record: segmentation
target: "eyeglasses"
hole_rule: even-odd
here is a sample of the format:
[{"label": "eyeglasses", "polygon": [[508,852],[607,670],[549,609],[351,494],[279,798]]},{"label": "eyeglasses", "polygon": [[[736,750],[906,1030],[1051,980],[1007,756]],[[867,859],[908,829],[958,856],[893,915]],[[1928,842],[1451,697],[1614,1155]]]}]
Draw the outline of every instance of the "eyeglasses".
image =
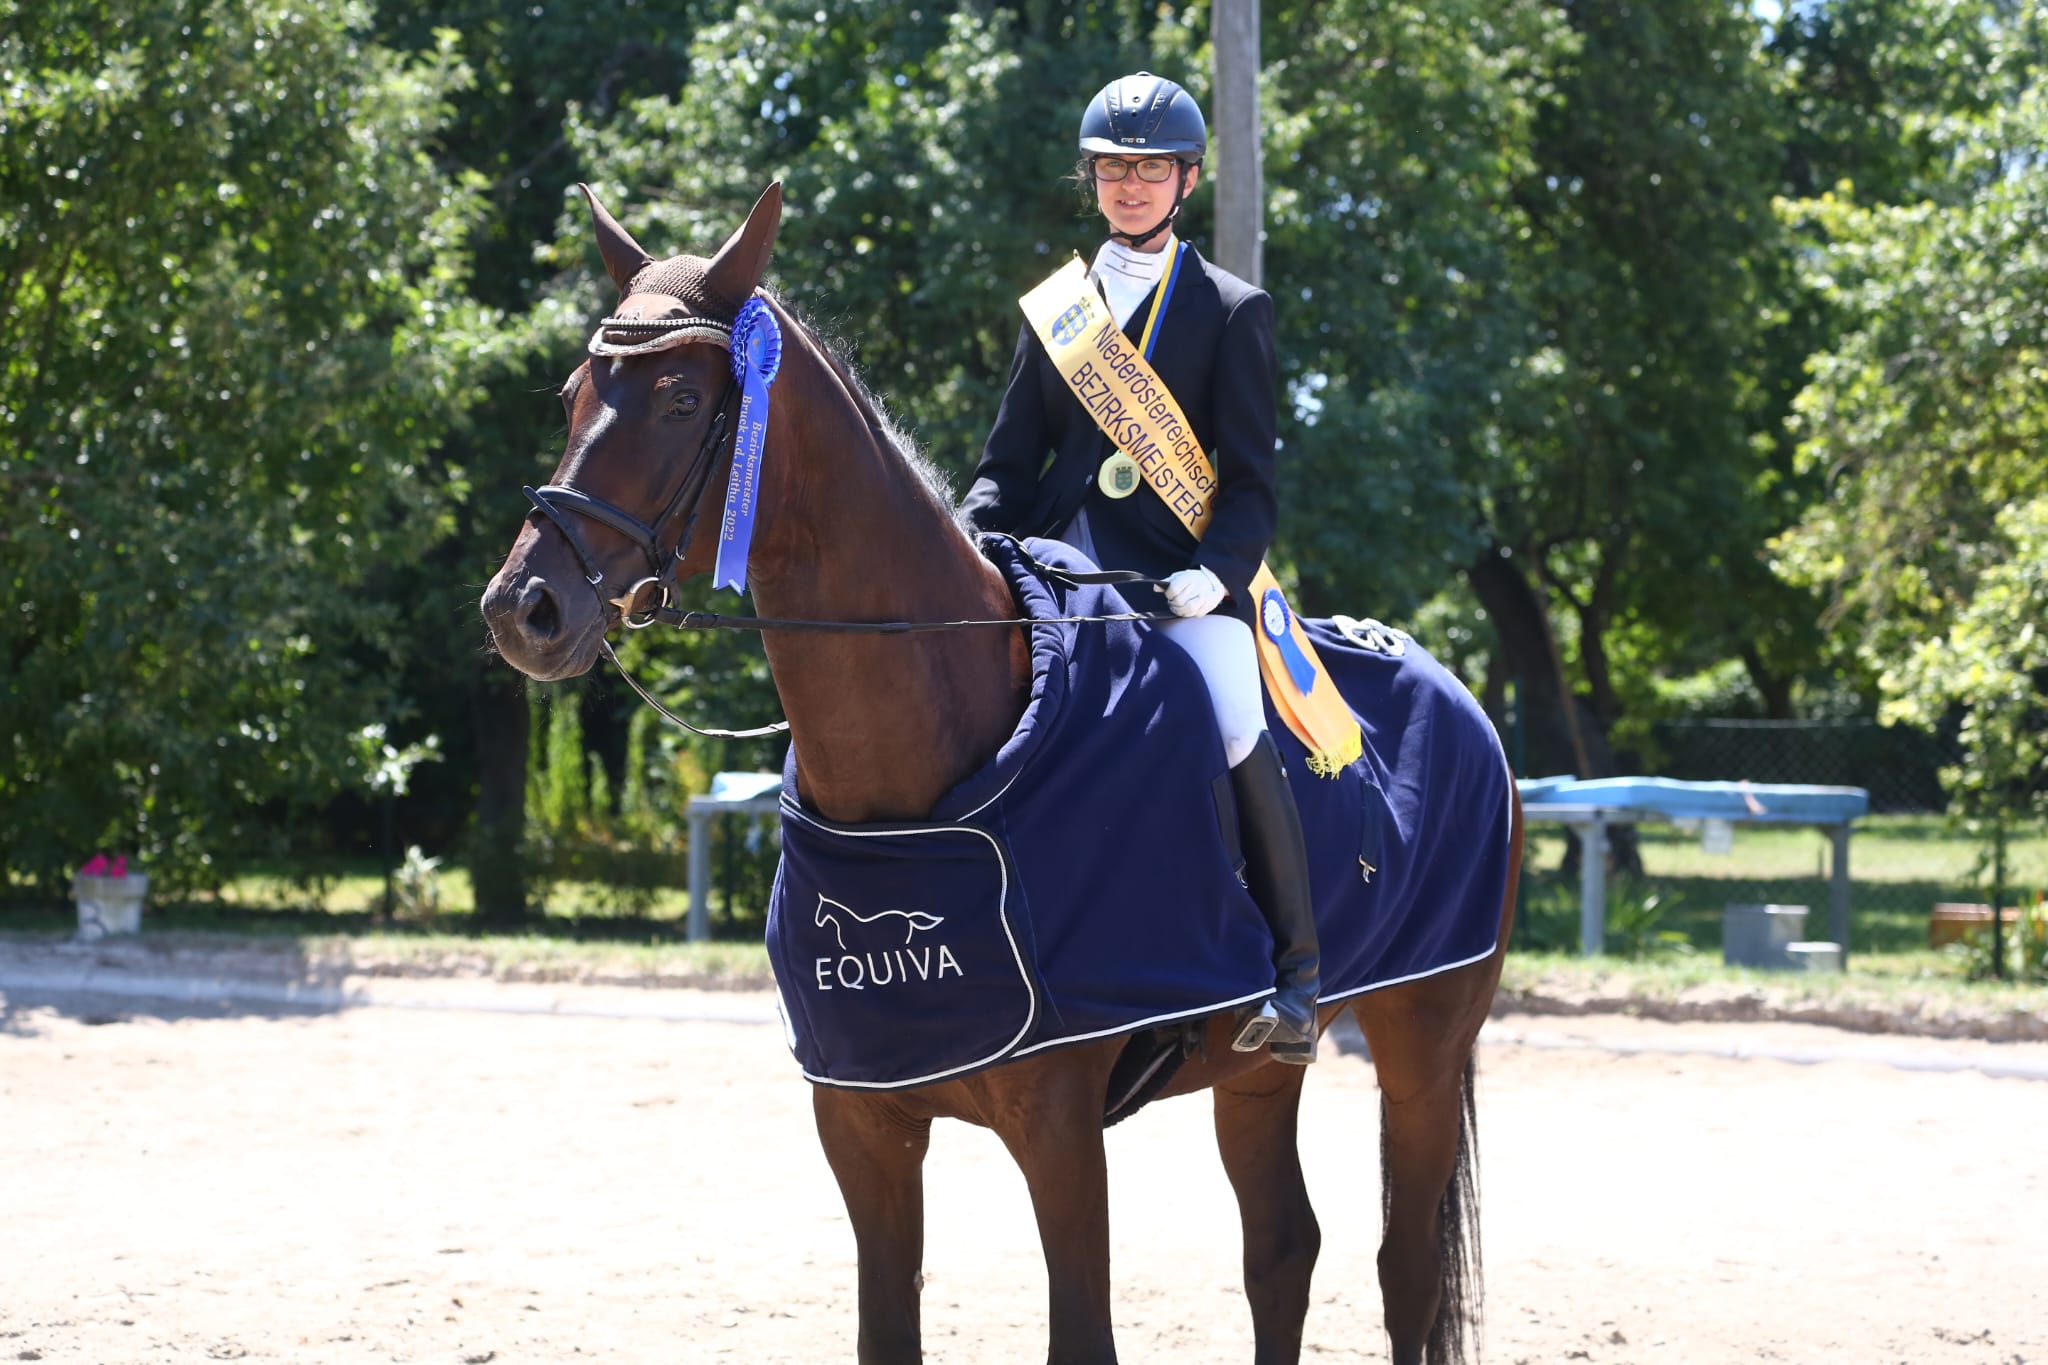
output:
[{"label": "eyeglasses", "polygon": [[1099,182],[1112,183],[1123,181],[1131,170],[1135,169],[1139,180],[1149,183],[1161,183],[1171,179],[1180,164],[1177,158],[1147,158],[1133,162],[1117,157],[1098,156],[1090,159],[1093,178]]}]

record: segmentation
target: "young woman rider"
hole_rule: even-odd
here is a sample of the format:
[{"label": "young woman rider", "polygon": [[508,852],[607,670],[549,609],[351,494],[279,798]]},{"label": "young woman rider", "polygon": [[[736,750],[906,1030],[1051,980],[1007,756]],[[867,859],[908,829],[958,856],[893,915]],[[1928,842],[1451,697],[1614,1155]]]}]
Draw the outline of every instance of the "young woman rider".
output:
[{"label": "young woman rider", "polygon": [[[1216,468],[1211,518],[1199,541],[1095,423],[1052,365],[1031,324],[1021,331],[1007,390],[962,509],[976,529],[1064,539],[1105,567],[1133,569],[1164,580],[1166,602],[1176,617],[1160,629],[1195,661],[1207,685],[1225,748],[1246,857],[1245,883],[1273,932],[1276,991],[1237,1036],[1241,1051],[1269,1043],[1273,1057],[1298,1064],[1314,1061],[1319,960],[1300,821],[1276,747],[1265,728],[1249,586],[1275,534],[1276,367],[1271,297],[1204,259],[1172,232],[1181,207],[1200,180],[1207,126],[1193,98],[1173,81],[1142,72],[1113,81],[1090,101],[1080,124],[1081,168],[1109,230],[1089,275],[1135,349],[1150,332],[1150,360]],[[1153,316],[1161,290],[1169,291],[1164,314]]]}]

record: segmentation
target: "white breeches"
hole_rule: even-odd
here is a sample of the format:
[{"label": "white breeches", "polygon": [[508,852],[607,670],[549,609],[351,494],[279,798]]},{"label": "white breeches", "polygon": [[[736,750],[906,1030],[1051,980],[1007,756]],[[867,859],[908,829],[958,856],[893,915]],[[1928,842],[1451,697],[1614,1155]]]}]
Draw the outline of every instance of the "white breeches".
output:
[{"label": "white breeches", "polygon": [[[1205,681],[1225,749],[1227,766],[1235,768],[1249,754],[1265,729],[1262,684],[1255,640],[1249,626],[1235,617],[1213,614],[1201,617],[1179,618],[1151,623],[1194,660]],[[1084,509],[1056,536],[1100,563]]]},{"label": "white breeches", "polygon": [[1251,752],[1265,728],[1261,679],[1255,643],[1250,627],[1235,617],[1213,614],[1152,623],[1169,639],[1193,659],[1206,683],[1224,746],[1228,766],[1235,767]]}]

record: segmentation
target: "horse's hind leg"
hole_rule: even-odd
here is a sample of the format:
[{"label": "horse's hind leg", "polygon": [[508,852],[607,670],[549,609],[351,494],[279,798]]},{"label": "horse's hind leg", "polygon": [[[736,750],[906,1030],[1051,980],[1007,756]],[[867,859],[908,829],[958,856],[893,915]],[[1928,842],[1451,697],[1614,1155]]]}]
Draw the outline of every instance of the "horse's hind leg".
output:
[{"label": "horse's hind leg", "polygon": [[1471,1053],[1499,967],[1497,958],[1458,971],[1361,997],[1354,1008],[1368,1040],[1382,1092],[1383,1238],[1377,1262],[1393,1365],[1452,1365],[1463,1359],[1468,1315],[1476,1316],[1479,1294],[1476,1196],[1471,1101]]},{"label": "horse's hind leg", "polygon": [[1297,1066],[1267,1065],[1215,1087],[1215,1123],[1221,1159],[1241,1209],[1245,1287],[1255,1329],[1255,1365],[1295,1365],[1300,1356],[1312,1271],[1320,1249],[1320,1231],[1307,1195],[1296,1144],[1298,1110],[1305,1070]]},{"label": "horse's hind leg", "polygon": [[1494,952],[1487,958],[1452,971],[1357,997],[1351,1006],[1367,1038],[1382,1093],[1383,1238],[1378,1261],[1392,1365],[1457,1365],[1466,1358],[1467,1328],[1478,1322],[1482,1295],[1472,1051],[1495,994],[1511,932],[1522,856],[1524,826],[1520,798],[1510,786],[1510,852]]},{"label": "horse's hind leg", "polygon": [[930,1117],[886,1097],[819,1087],[814,1088],[814,1112],[823,1149],[841,1189],[858,1247],[859,1365],[914,1365],[922,1359],[920,1307],[923,1218],[922,1164],[929,1146]]}]

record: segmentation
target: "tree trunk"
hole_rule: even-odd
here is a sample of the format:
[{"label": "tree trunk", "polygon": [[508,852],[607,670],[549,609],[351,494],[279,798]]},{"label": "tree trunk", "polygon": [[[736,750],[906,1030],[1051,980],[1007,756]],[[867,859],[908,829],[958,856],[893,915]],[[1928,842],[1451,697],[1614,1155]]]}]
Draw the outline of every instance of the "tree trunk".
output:
[{"label": "tree trunk", "polygon": [[524,925],[529,913],[523,854],[529,714],[523,679],[493,657],[471,678],[470,699],[478,767],[477,808],[469,859],[479,924],[496,928],[516,928]]},{"label": "tree trunk", "polygon": [[[1505,674],[1518,680],[1528,770],[1533,774],[1570,772],[1582,779],[1617,775],[1603,720],[1579,697],[1568,690],[1543,599],[1508,549],[1496,546],[1467,568],[1468,581],[1494,626]],[[1608,830],[1611,868],[1626,875],[1641,875],[1640,850],[1631,825]],[[1579,841],[1569,835],[1563,871],[1568,876],[1578,868]]]},{"label": "tree trunk", "polygon": [[1523,721],[1527,776],[1570,772],[1580,776],[1590,776],[1580,755],[1581,746],[1565,708],[1556,657],[1541,599],[1506,547],[1495,547],[1467,568],[1468,580],[1494,627],[1500,653],[1496,673],[1516,680]]},{"label": "tree trunk", "polygon": [[1763,702],[1765,718],[1773,720],[1789,720],[1793,718],[1791,696],[1793,679],[1788,675],[1775,673],[1768,667],[1757,649],[1752,645],[1744,647],[1741,655],[1749,677]]}]

